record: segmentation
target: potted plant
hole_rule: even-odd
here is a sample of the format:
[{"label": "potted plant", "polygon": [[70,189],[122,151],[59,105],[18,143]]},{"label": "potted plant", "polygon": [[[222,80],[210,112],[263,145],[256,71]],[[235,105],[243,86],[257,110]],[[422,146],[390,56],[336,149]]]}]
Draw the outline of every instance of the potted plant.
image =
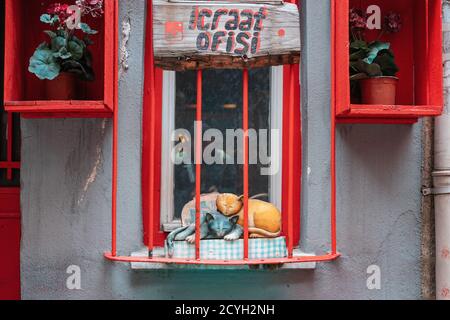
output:
[{"label": "potted plant", "polygon": [[379,41],[385,33],[396,33],[400,31],[402,26],[401,18],[399,14],[392,12],[388,13],[384,18],[384,22],[380,32],[376,40],[370,42],[366,40],[365,33],[367,29],[367,18],[361,10],[354,8],[350,10],[350,29],[351,33],[350,54],[350,70],[351,92],[352,103],[372,104],[383,105],[395,105],[397,84],[399,80],[396,75],[399,70],[395,62],[395,57],[390,47],[390,43]]},{"label": "potted plant", "polygon": [[47,98],[51,100],[72,100],[77,98],[76,85],[77,79],[88,81],[93,81],[95,77],[92,65],[92,55],[88,48],[93,43],[88,36],[98,33],[86,23],[82,21],[83,17],[90,16],[94,18],[102,17],[103,11],[103,0],[76,0],[73,5],[54,3],[47,8],[46,13],[40,16],[40,21],[50,26],[51,30],[43,31],[49,36],[49,41],[44,42],[39,45],[30,59],[28,70],[42,80],[46,80],[46,88]]}]

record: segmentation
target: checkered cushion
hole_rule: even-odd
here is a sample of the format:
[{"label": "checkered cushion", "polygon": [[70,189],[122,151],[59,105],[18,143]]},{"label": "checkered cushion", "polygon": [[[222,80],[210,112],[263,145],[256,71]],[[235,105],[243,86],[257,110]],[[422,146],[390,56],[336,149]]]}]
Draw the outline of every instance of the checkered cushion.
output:
[{"label": "checkered cushion", "polygon": [[[210,260],[238,260],[243,259],[243,240],[241,239],[236,241],[214,240],[202,240],[200,247],[201,259]],[[267,238],[249,239],[249,259],[255,259],[282,258],[287,257],[286,242],[284,237],[279,237],[277,238]],[[186,241],[175,241],[173,258],[190,259],[195,257],[195,245],[187,243]]]}]

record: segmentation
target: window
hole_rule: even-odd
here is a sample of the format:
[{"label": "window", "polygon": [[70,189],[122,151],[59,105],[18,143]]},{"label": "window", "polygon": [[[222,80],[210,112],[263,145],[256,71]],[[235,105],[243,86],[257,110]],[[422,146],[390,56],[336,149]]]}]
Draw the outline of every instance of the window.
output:
[{"label": "window", "polygon": [[[182,166],[171,166],[169,160],[171,148],[175,143],[170,140],[172,128],[181,127],[189,130],[192,126],[192,119],[196,112],[188,109],[195,101],[195,72],[182,72],[164,71],[160,69],[155,69],[155,109],[152,121],[152,112],[148,111],[144,116],[143,165],[143,194],[142,201],[143,209],[144,243],[149,244],[149,233],[152,234],[152,242],[159,247],[163,247],[167,232],[179,225],[179,208],[177,214],[175,193],[177,186],[174,182],[174,174],[184,175],[188,181],[188,169]],[[283,111],[288,107],[290,94],[289,81],[289,66],[280,66],[250,71],[250,82],[257,80],[261,86],[265,86],[265,95],[268,99],[265,104],[265,125],[269,128],[281,128],[278,142],[270,141],[267,154],[272,154],[276,145],[279,153],[279,174],[268,177],[264,188],[248,191],[253,195],[261,190],[268,194],[268,200],[274,203],[282,212],[287,210],[287,184],[282,182],[287,180],[290,174],[293,178],[294,198],[294,243],[298,243],[300,236],[300,201],[301,149],[300,108],[295,107],[295,126],[294,133],[295,155],[294,172],[286,171],[289,139],[288,133],[288,113]],[[236,78],[241,79],[242,70],[204,70],[203,92],[204,118],[208,115],[208,73],[212,77],[218,74],[222,74],[222,86],[227,89],[226,83],[234,85],[237,101],[231,101],[219,102],[220,94],[215,98],[217,102],[213,102],[211,108],[218,108],[210,114],[228,115],[228,121],[234,121],[238,124],[241,111],[241,82],[233,83],[233,74]],[[294,102],[296,106],[300,106],[299,66],[294,66]],[[156,142],[153,158],[149,151],[150,147],[148,143],[152,128],[154,130]],[[149,232],[148,227],[148,222],[150,211],[150,201],[152,197],[154,202],[152,211],[154,222],[154,229]],[[190,113],[191,120],[185,119],[176,121],[177,108],[186,115]],[[184,196],[179,198],[178,209],[186,199],[192,200],[191,189]],[[180,95],[183,91],[194,100],[179,97],[177,106],[177,91]],[[283,233],[287,232],[287,217],[283,214]],[[238,179],[232,191],[237,193],[241,191]],[[207,180],[207,165],[202,171],[202,180]],[[252,120],[252,97],[250,93],[250,122]],[[149,183],[149,174],[154,174],[153,185]],[[208,192],[210,187],[205,185],[203,192]],[[241,128],[241,124],[231,128]],[[237,165],[234,171],[239,172]],[[250,92],[254,86],[250,84]],[[237,104],[236,109],[231,104]],[[193,187],[192,182],[188,186]],[[252,169],[250,165],[250,174]]]},{"label": "window", "polygon": [[[145,252],[137,252],[129,256],[118,256],[117,251],[117,126],[117,112],[114,118],[113,151],[113,191],[111,252],[104,253],[106,258],[116,262],[201,265],[228,265],[237,266],[331,261],[339,257],[336,246],[335,182],[332,183],[331,230],[332,247],[330,252],[322,255],[306,255],[294,249],[299,244],[300,220],[301,148],[301,123],[299,69],[300,49],[299,16],[297,6],[288,3],[278,6],[262,3],[226,3],[182,2],[178,6],[175,1],[157,0],[147,7],[147,16],[143,120],[142,201]],[[195,247],[184,241],[177,242],[183,253],[171,257],[164,247],[167,232],[178,226],[179,208],[193,196],[192,144],[181,148],[174,147],[187,142],[202,141],[203,149],[196,147],[195,158],[204,160],[195,164],[196,231],[200,230],[201,193],[214,191],[239,193],[244,190],[244,207],[252,193],[261,192],[280,209],[282,216],[281,237],[249,240],[250,231],[244,218],[241,223],[244,233],[240,239],[228,244],[233,248],[223,249],[224,239],[200,241],[200,237],[195,237]],[[234,145],[230,148],[216,145],[216,139],[209,139],[208,131],[214,127],[222,138],[227,128],[248,130],[250,158],[242,156],[250,161],[242,166],[232,163],[221,169],[206,161],[207,149],[214,143],[213,158],[226,159],[241,149]],[[206,27],[204,17],[218,20],[224,14],[230,15],[230,20],[223,19],[221,28],[240,28],[240,39],[252,37],[243,30],[258,26],[252,40],[256,45],[255,56],[238,55],[232,50],[235,33],[229,30],[226,48],[208,47],[198,40],[206,41],[210,34],[203,29],[217,28],[213,21]],[[258,169],[264,170],[267,163],[251,166],[252,129],[264,130],[279,128],[281,133],[275,140],[272,135],[261,140],[267,142],[270,155],[279,153],[280,165],[278,174],[268,177],[258,173]],[[335,180],[335,133],[332,129],[331,157],[333,182]],[[261,26],[250,21],[268,20],[265,30],[271,30],[260,37]],[[184,158],[187,153],[190,162],[170,164],[175,159]],[[275,242],[285,248],[276,253],[270,252]],[[224,32],[219,30],[214,36],[217,42]],[[197,70],[179,72],[165,71],[159,68],[170,70]],[[239,15],[247,17],[237,25]],[[194,119],[204,125],[195,127]],[[259,48],[257,39],[263,39]],[[278,51],[283,47],[286,53]],[[244,209],[244,217],[249,212]],[[266,67],[285,64],[279,67]]]},{"label": "window", "polygon": [[[181,212],[185,204],[195,197],[195,167],[194,163],[174,165],[170,158],[174,145],[181,134],[185,139],[194,137],[194,130],[196,103],[196,75],[194,71],[179,72],[165,71],[163,75],[162,144],[161,160],[162,166],[161,195],[161,216],[162,230],[167,232],[181,226]],[[214,192],[243,194],[242,175],[242,164],[238,164],[238,155],[242,148],[241,139],[235,139],[237,130],[242,125],[242,70],[206,70],[202,73],[204,78],[203,123],[204,138],[214,141],[207,133],[217,129],[227,141],[222,141],[223,148],[213,150],[216,161],[204,164],[202,176],[202,193]],[[250,183],[249,193],[271,202],[281,209],[281,167],[282,143],[283,67],[268,67],[250,70],[249,105],[250,120],[249,127],[254,130],[256,140],[261,148],[258,161],[249,167]],[[277,174],[267,175],[261,168],[268,168]],[[173,137],[173,132],[179,132],[178,136]],[[204,150],[209,142],[204,141]],[[190,154],[194,154],[193,146]],[[232,142],[232,148],[227,148]]]}]

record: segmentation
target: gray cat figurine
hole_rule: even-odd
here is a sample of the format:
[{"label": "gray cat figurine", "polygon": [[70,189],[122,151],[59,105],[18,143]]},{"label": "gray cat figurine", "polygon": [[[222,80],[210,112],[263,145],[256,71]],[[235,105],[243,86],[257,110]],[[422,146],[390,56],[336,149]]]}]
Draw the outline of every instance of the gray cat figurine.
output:
[{"label": "gray cat figurine", "polygon": [[[236,216],[229,218],[218,212],[209,212],[205,213],[201,212],[200,231],[200,239],[223,239],[226,235],[229,238],[238,239],[242,233],[241,228],[238,228],[237,222],[240,217]],[[174,247],[174,241],[186,241],[192,244],[195,243],[196,238],[195,231],[195,222],[187,226],[181,227],[173,231],[168,235],[166,240],[167,244],[167,252],[169,257],[173,257]]]}]

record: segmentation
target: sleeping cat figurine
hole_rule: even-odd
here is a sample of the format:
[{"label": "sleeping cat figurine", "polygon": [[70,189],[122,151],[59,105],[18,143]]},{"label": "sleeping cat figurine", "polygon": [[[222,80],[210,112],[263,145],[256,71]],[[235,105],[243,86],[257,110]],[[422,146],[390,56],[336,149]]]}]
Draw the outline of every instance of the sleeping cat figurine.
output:
[{"label": "sleeping cat figurine", "polygon": [[[208,213],[201,212],[200,231],[200,239],[224,239],[225,236],[230,235],[234,238],[238,239],[240,236],[240,232],[236,228],[239,217],[237,216],[229,218],[218,212],[206,212]],[[195,230],[195,222],[187,226],[181,227],[171,232],[167,237],[167,252],[169,257],[173,257],[174,245],[174,241],[181,241],[185,240],[189,243],[194,244],[196,239]],[[238,233],[235,235],[232,233]]]},{"label": "sleeping cat figurine", "polygon": [[[271,203],[251,198],[248,202],[249,232],[249,238],[273,238],[278,237],[281,233],[281,220],[282,220],[280,211]],[[243,233],[244,219],[243,196],[227,193],[219,195],[216,200],[216,207],[221,213],[228,217],[238,217],[239,219],[237,223],[236,229],[240,229],[241,233],[237,239],[238,230],[224,237],[225,240],[237,240]]]}]

